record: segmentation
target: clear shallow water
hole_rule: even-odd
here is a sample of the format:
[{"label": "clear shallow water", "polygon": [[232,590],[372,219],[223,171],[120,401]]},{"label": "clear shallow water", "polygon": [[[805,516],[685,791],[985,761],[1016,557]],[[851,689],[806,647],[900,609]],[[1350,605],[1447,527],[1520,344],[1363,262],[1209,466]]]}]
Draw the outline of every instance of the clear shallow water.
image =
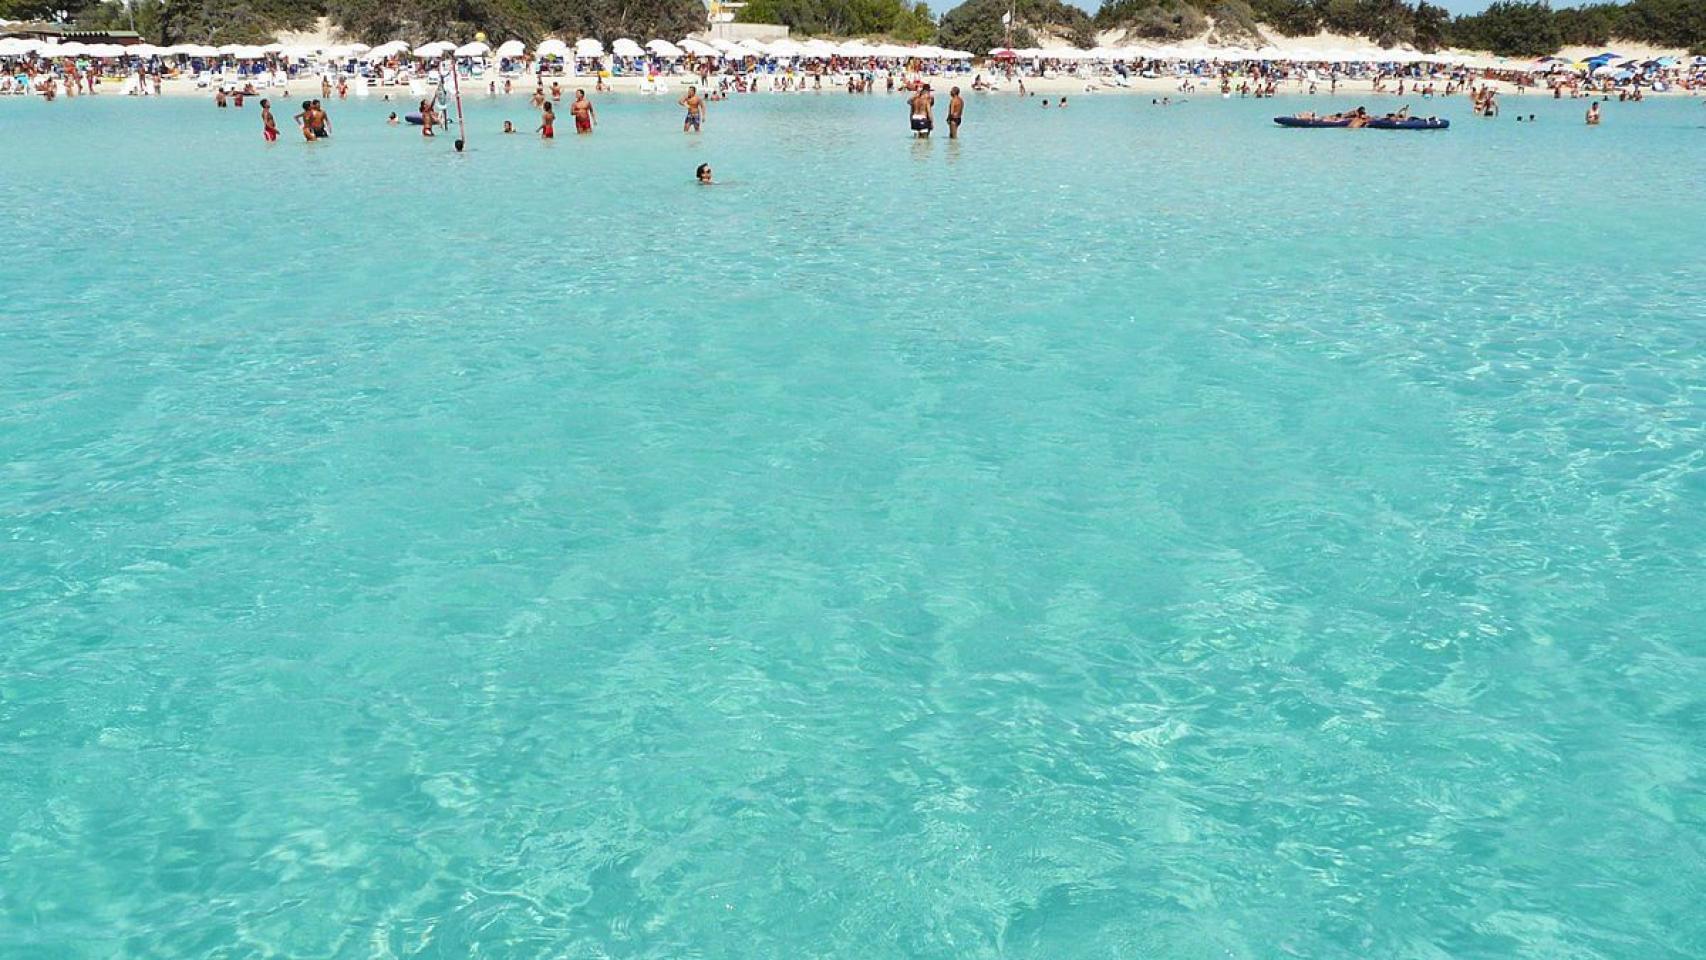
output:
[{"label": "clear shallow water", "polygon": [[[1280,131],[1265,118],[1300,103],[1078,99],[1067,113],[977,98],[961,144],[908,142],[899,101],[824,95],[716,104],[704,138],[681,138],[674,104],[607,99],[599,136],[550,144],[488,132],[532,111],[475,98],[469,155],[378,122],[390,104],[333,104],[334,143],[262,145],[255,110],[107,99],[0,104],[0,204],[12,248],[0,265],[0,954],[35,957],[1697,957],[1705,954],[1706,570],[1706,111],[1697,100],[1611,106],[1603,129],[1583,129],[1580,104],[1508,100],[1542,122],[1474,121],[1461,100],[1434,104],[1458,126],[1442,135]],[[689,175],[704,159],[730,184],[700,190]]]}]

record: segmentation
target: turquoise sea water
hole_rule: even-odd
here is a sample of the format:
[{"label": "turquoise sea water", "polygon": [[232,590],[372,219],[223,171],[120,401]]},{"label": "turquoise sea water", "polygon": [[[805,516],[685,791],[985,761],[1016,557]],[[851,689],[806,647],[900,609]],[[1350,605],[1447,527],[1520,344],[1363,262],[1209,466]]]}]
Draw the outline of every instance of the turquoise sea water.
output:
[{"label": "turquoise sea water", "polygon": [[[1266,118],[1306,103],[1076,96],[1065,114],[1015,99],[972,99],[963,143],[907,141],[899,100],[822,95],[715,103],[703,138],[682,138],[674,103],[604,98],[595,138],[497,137],[502,118],[536,126],[523,102],[473,99],[468,154],[380,122],[390,103],[333,103],[333,142],[262,144],[255,110],[103,98],[0,106],[0,735],[0,956],[39,958],[1699,958],[1706,950],[1706,115],[1699,100],[1608,105],[1605,127],[1584,129],[1580,104],[1508,97],[1503,121],[1474,121],[1461,100],[1415,105],[1456,121],[1446,134],[1278,130]],[[690,181],[703,159],[728,183],[705,190]]]}]

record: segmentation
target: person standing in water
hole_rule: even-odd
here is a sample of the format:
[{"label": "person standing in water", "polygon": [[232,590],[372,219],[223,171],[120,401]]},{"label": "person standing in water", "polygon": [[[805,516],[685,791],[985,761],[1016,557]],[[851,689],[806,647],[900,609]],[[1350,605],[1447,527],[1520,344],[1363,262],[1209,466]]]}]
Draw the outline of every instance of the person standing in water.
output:
[{"label": "person standing in water", "polygon": [[685,94],[678,102],[686,111],[684,120],[683,133],[699,132],[702,128],[705,106],[703,99],[698,95],[695,87],[690,86]]},{"label": "person standing in water", "polygon": [[301,104],[302,110],[293,119],[299,126],[307,142],[314,142],[316,139],[312,114],[312,101],[305,101]]},{"label": "person standing in water", "polygon": [[542,122],[538,131],[544,140],[554,140],[554,128],[555,116],[551,102],[547,101],[542,104]]},{"label": "person standing in water", "polygon": [[595,121],[595,113],[591,102],[586,97],[584,89],[577,89],[575,98],[571,105],[571,113],[573,117],[577,134],[588,134],[592,132]]},{"label": "person standing in water", "polygon": [[910,127],[919,140],[928,138],[933,127],[932,110],[934,99],[931,95],[929,84],[924,84],[910,101]]},{"label": "person standing in water", "polygon": [[1591,103],[1586,115],[1586,125],[1600,125],[1601,121],[1601,113],[1598,101]]},{"label": "person standing in water", "polygon": [[964,102],[959,89],[956,85],[950,89],[950,99],[948,107],[947,120],[950,140],[956,140],[963,118]]},{"label": "person standing in water", "polygon": [[275,120],[270,108],[270,101],[263,98],[260,102],[261,112],[261,118],[263,125],[263,139],[268,143],[276,142],[278,138],[278,131]]}]

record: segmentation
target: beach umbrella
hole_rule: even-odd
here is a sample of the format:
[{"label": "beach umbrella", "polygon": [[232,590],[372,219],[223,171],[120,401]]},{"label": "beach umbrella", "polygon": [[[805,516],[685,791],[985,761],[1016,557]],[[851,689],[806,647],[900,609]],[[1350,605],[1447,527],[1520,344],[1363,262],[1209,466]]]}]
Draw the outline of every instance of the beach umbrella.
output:
[{"label": "beach umbrella", "polygon": [[154,45],[144,43],[132,45],[125,47],[123,55],[147,58],[160,55],[164,52],[162,48]]},{"label": "beach umbrella", "polygon": [[680,42],[679,47],[687,54],[698,57],[721,58],[723,53],[717,48],[705,42],[692,38],[686,38]]},{"label": "beach umbrella", "polygon": [[372,60],[380,60],[406,53],[410,47],[406,41],[394,40],[370,48],[365,55],[365,59]]},{"label": "beach umbrella", "polygon": [[576,41],[574,48],[575,56],[582,58],[593,58],[602,57],[605,53],[603,45],[599,40],[591,38],[583,38]]},{"label": "beach umbrella", "polygon": [[536,49],[536,55],[541,58],[552,57],[565,58],[569,56],[569,48],[566,42],[557,38],[550,38],[541,42]]},{"label": "beach umbrella", "polygon": [[659,58],[670,59],[681,58],[684,54],[683,49],[668,41],[660,39],[654,39],[646,43],[646,48]]},{"label": "beach umbrella", "polygon": [[413,50],[414,56],[425,58],[438,58],[455,49],[455,45],[448,41],[441,40],[427,43]]},{"label": "beach umbrella", "polygon": [[501,44],[495,52],[496,56],[503,58],[515,58],[524,55],[526,47],[522,41],[512,39]]},{"label": "beach umbrella", "polygon": [[637,58],[645,56],[645,50],[635,41],[629,38],[620,38],[612,42],[611,51],[614,56],[621,58]]},{"label": "beach umbrella", "polygon": [[769,53],[773,56],[781,58],[799,58],[804,52],[804,47],[799,43],[785,37],[772,42],[769,46]]},{"label": "beach umbrella", "polygon": [[455,56],[462,58],[487,57],[492,51],[489,45],[481,41],[474,41],[455,48]]}]

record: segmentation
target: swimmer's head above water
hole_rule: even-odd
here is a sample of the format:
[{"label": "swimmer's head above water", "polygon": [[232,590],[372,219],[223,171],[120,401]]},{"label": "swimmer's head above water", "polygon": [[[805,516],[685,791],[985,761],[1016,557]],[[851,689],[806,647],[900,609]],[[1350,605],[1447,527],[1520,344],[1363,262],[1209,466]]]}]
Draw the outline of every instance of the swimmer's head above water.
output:
[{"label": "swimmer's head above water", "polygon": [[698,183],[703,184],[709,184],[713,183],[711,166],[707,163],[702,163],[696,168],[695,176]]}]

